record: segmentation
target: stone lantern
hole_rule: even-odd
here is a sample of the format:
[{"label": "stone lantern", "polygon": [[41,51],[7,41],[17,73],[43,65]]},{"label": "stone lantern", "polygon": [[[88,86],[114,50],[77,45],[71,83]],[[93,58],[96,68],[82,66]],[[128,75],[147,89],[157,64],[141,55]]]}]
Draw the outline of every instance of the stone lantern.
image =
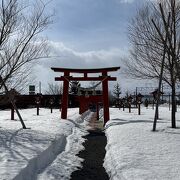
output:
[{"label": "stone lantern", "polygon": [[39,109],[41,101],[42,95],[43,94],[37,94],[37,96],[35,98],[35,102],[37,106],[37,115],[39,115]]},{"label": "stone lantern", "polygon": [[127,97],[127,101],[129,108],[129,113],[131,113],[131,105],[133,97],[131,95]]},{"label": "stone lantern", "polygon": [[52,113],[53,112],[52,108],[54,103],[54,98],[50,98],[49,101],[51,112]]},{"label": "stone lantern", "polygon": [[142,98],[145,97],[140,93],[136,96],[138,107],[138,115],[142,114],[141,113],[141,111],[140,106],[142,102]]}]

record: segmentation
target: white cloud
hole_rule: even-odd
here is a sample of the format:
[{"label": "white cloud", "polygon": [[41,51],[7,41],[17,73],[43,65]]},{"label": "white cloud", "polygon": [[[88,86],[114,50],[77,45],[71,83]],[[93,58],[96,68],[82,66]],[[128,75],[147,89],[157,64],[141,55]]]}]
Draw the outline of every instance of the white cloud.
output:
[{"label": "white cloud", "polygon": [[133,3],[135,1],[133,0],[116,0],[116,2],[121,3]]},{"label": "white cloud", "polygon": [[[61,42],[52,42],[51,40],[50,44],[52,55],[52,56],[56,56],[56,57],[49,60],[42,61],[35,67],[35,71],[39,81],[41,81],[44,88],[45,89],[47,85],[48,82],[54,82],[54,77],[59,76],[61,75],[57,73],[54,73],[51,69],[51,67],[77,68],[100,68],[109,67],[120,66],[121,68],[118,72],[114,73],[112,73],[112,76],[116,76],[118,81],[121,85],[123,90],[126,91],[127,89],[131,89],[135,88],[135,82],[137,87],[137,82],[133,80],[133,82],[126,77],[122,75],[123,63],[123,57],[127,54],[127,50],[123,50],[116,48],[105,50],[104,49],[96,51],[80,52],[73,49],[67,47]],[[114,82],[109,84],[111,88],[114,86]]]},{"label": "white cloud", "polygon": [[43,63],[44,66],[58,66],[62,67],[79,68],[92,68],[114,66],[118,66],[122,65],[121,58],[126,55],[125,54],[126,52],[122,50],[117,48],[113,48],[106,50],[90,51],[84,52],[80,52],[73,49],[67,47],[61,42],[52,42],[51,40],[50,44],[52,55],[53,56],[57,56],[57,57]]}]

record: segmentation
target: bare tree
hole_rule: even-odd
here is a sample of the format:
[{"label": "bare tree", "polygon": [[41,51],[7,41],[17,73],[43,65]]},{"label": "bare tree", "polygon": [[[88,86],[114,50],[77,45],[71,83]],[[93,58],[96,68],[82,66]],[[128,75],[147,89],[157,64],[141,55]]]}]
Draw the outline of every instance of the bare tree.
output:
[{"label": "bare tree", "polygon": [[[0,75],[5,83],[8,85],[11,85],[15,78],[16,81],[23,82],[22,78],[24,74],[24,80],[26,76],[27,78],[28,73],[22,73],[25,72],[25,67],[30,66],[32,67],[33,65],[29,63],[41,58],[48,56],[47,51],[48,53],[47,40],[39,36],[44,31],[52,21],[51,19],[51,15],[46,14],[45,12],[47,4],[44,4],[42,0],[36,0],[36,4],[22,5],[22,1],[18,0],[1,0],[0,3]],[[2,84],[1,82],[0,87],[2,89]]]},{"label": "bare tree", "polygon": [[63,88],[62,84],[58,85],[59,84],[48,83],[48,87],[45,93],[47,94],[54,95],[58,95],[62,94],[63,90]]},{"label": "bare tree", "polygon": [[31,83],[35,81],[36,77],[33,73],[32,67],[27,65],[24,65],[21,69],[21,70],[16,72],[16,75],[12,77],[8,80],[6,84],[8,84],[8,87],[12,89],[16,89],[17,92],[21,93],[26,92],[28,87],[29,87],[29,83],[31,82]]},{"label": "bare tree", "polygon": [[[164,55],[164,67],[162,79],[164,81],[171,87],[172,93],[172,115],[171,113],[172,127],[175,128],[176,126],[176,122],[175,113],[176,107],[175,100],[176,88],[176,84],[179,78],[179,71],[180,43],[180,0],[158,0],[158,1],[147,3],[143,8],[139,10],[136,17],[134,17],[129,27],[129,35],[132,45],[131,56],[129,60],[126,64],[128,68],[128,74],[136,78],[145,79],[159,79],[161,73],[162,61]],[[166,54],[164,54],[164,49],[166,49]]]}]

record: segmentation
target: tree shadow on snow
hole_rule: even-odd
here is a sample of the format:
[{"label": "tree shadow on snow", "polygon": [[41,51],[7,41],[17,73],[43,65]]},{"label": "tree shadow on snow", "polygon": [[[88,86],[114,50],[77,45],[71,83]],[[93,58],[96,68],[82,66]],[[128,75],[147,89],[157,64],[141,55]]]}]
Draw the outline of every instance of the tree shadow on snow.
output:
[{"label": "tree shadow on snow", "polygon": [[43,144],[47,144],[47,141],[50,141],[43,135],[38,135],[37,132],[33,132],[32,129],[29,133],[28,130],[20,129],[16,130],[18,131],[0,129],[0,148],[5,149],[8,159],[15,160],[21,159],[22,160],[28,161],[29,159],[27,155],[30,154],[39,154],[39,153],[41,150],[39,146],[38,146],[40,141],[42,145],[43,147]]},{"label": "tree shadow on snow", "polygon": [[121,125],[133,123],[153,123],[153,121],[151,120],[128,120],[120,119],[116,118],[118,119],[112,119],[111,122],[106,125],[104,129],[107,129],[112,126]]},{"label": "tree shadow on snow", "polygon": [[164,133],[173,134],[180,135],[180,131],[179,133],[177,132],[173,132],[167,131]]},{"label": "tree shadow on snow", "polygon": [[67,121],[75,125],[75,127],[81,128],[80,127],[80,125],[76,123],[76,122],[71,119],[67,119],[64,121]]},{"label": "tree shadow on snow", "polygon": [[82,129],[82,126],[74,121],[75,120],[70,119],[66,119],[66,121],[70,122],[75,125],[75,127]]}]

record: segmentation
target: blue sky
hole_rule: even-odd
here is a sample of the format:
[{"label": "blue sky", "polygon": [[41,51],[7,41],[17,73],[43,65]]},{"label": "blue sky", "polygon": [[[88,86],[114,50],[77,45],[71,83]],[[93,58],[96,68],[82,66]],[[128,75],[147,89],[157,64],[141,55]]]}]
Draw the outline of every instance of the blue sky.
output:
[{"label": "blue sky", "polygon": [[[54,82],[54,77],[58,75],[51,71],[49,67],[58,67],[81,68],[92,68],[103,67],[120,66],[123,70],[123,57],[127,55],[130,45],[128,38],[128,24],[133,16],[135,16],[138,8],[142,6],[145,0],[53,0],[49,5],[48,11],[55,11],[54,22],[44,33],[48,38],[50,42],[51,52],[52,56],[58,56],[57,58],[53,58],[48,61],[44,61],[38,64],[35,70],[37,75],[42,83],[43,89],[45,89],[48,82]],[[131,79],[128,79],[122,75],[121,70],[114,75],[118,77],[118,81],[122,86],[123,91],[130,89],[133,91],[134,85]],[[109,86],[113,87],[113,83]]]},{"label": "blue sky", "polygon": [[114,48],[123,48],[128,46],[127,33],[127,28],[129,20],[133,17],[136,12],[137,7],[141,4],[139,0],[131,0],[127,1],[115,0],[69,0],[53,0],[55,1],[51,4],[51,8],[54,8],[55,12],[54,23],[51,27],[51,29],[47,32],[50,39],[57,41],[62,41],[68,46],[80,51],[88,51],[105,49]]}]

